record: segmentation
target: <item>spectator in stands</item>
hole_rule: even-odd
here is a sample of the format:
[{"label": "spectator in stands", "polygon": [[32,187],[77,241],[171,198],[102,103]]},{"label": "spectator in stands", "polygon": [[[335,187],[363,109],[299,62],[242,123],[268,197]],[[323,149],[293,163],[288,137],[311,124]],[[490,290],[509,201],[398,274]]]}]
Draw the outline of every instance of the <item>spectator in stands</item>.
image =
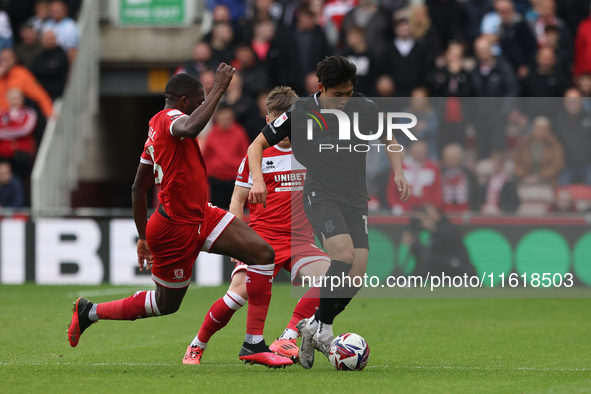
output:
[{"label": "spectator in stands", "polygon": [[[237,120],[246,131],[249,137],[250,141],[252,141],[259,135],[261,131],[266,125],[266,120],[265,116],[267,115],[266,100],[269,90],[264,90],[259,93],[256,99],[256,103],[253,107],[249,107],[249,113],[245,114],[242,118],[236,117]],[[226,94],[228,94],[227,90]]]},{"label": "spectator in stands", "polygon": [[[522,97],[537,97],[541,98],[550,97],[562,97],[567,87],[567,83],[565,79],[556,69],[556,56],[553,50],[544,46],[538,50],[536,57],[536,63],[534,68],[530,71],[525,79],[522,83]],[[555,103],[551,100],[534,100],[525,100],[524,109],[531,119],[537,116],[546,115],[553,112],[555,108]]]},{"label": "spectator in stands", "polygon": [[208,43],[200,40],[193,45],[192,56],[191,60],[176,69],[175,74],[181,73],[185,73],[199,79],[202,72],[206,70],[214,70],[216,66],[216,62],[212,58],[212,50]]},{"label": "spectator in stands", "polygon": [[498,98],[497,107],[492,110],[490,100],[478,100],[475,104],[474,113],[478,158],[488,158],[493,150],[506,150],[506,119],[513,107],[514,100],[504,98],[517,96],[519,92],[518,82],[511,66],[501,57],[493,57],[490,38],[481,35],[474,43],[477,65],[471,74],[475,97],[485,97]]},{"label": "spectator in stands", "polygon": [[555,53],[556,59],[556,65],[555,67],[558,73],[563,76],[563,78],[568,85],[570,85],[572,74],[573,55],[572,48],[563,48],[560,44],[560,33],[556,26],[548,25],[545,29],[545,47],[550,49]]},{"label": "spectator in stands", "polygon": [[560,176],[559,183],[563,185],[574,183],[585,183],[591,186],[591,115],[583,110],[583,100],[581,94],[577,89],[572,88],[566,91],[563,101],[563,109],[558,114],[554,122],[554,129],[560,142],[564,146],[565,166]]},{"label": "spectator in stands", "polygon": [[270,23],[273,30],[277,29],[280,25],[283,8],[282,4],[273,0],[256,0],[252,2],[252,8],[249,12],[248,19],[242,24],[241,29],[243,36],[241,37],[243,41],[251,41],[255,35],[256,26],[264,22]]},{"label": "spectator in stands", "polygon": [[32,109],[25,106],[23,92],[17,89],[12,89],[7,92],[6,97],[8,104],[8,108],[0,112],[0,158],[6,159],[10,160],[14,171],[21,179],[25,180],[29,178],[32,165],[36,150],[36,142],[34,136],[34,131],[37,124],[37,113]]},{"label": "spectator in stands", "polygon": [[12,49],[5,49],[0,52],[0,110],[8,108],[8,104],[6,100],[7,91],[13,88],[18,88],[24,93],[25,97],[33,101],[39,106],[45,117],[49,117],[53,115],[53,107],[51,98],[44,89],[38,82],[32,73],[23,66],[16,64],[16,55]]},{"label": "spectator in stands", "polygon": [[583,73],[576,78],[575,82],[575,86],[580,93],[583,98],[583,110],[587,113],[591,113],[591,73]]},{"label": "spectator in stands", "polygon": [[529,71],[528,66],[534,56],[537,47],[537,43],[535,38],[527,23],[520,14],[515,11],[514,5],[511,0],[497,0],[495,3],[495,8],[500,18],[500,24],[498,32],[498,41],[504,57],[512,66],[520,79],[524,78]]},{"label": "spectator in stands", "polygon": [[425,4],[427,5],[432,22],[439,36],[440,42],[440,46],[443,50],[447,49],[448,43],[453,40],[461,40],[461,25],[460,27],[461,13],[462,9],[460,3],[456,0],[426,0]]},{"label": "spectator in stands", "polygon": [[50,96],[54,100],[63,94],[65,87],[69,69],[69,64],[67,55],[61,47],[57,46],[56,38],[53,31],[49,30],[42,33],[41,43],[43,47],[43,51],[34,61],[30,68],[30,70]]},{"label": "spectator in stands", "polygon": [[0,50],[7,48],[12,48],[14,45],[13,33],[11,23],[10,17],[6,11],[0,9]]},{"label": "spectator in stands", "polygon": [[391,76],[395,82],[396,88],[396,95],[400,97],[409,97],[412,90],[423,83],[423,78],[430,69],[431,64],[428,63],[425,54],[425,48],[411,35],[410,24],[406,16],[403,16],[395,21],[395,38],[386,53],[381,57],[385,59],[382,72]]},{"label": "spectator in stands", "polygon": [[445,64],[432,73],[428,75],[426,83],[433,97],[445,97],[445,100],[437,100],[437,110],[440,114],[441,122],[441,126],[438,136],[438,145],[437,152],[440,153],[444,146],[453,143],[464,145],[465,139],[466,120],[465,116],[466,109],[462,107],[467,103],[459,98],[464,97],[470,97],[473,93],[473,88],[470,76],[463,67],[463,46],[458,43],[451,43],[446,51],[444,59]]},{"label": "spectator in stands", "polygon": [[224,4],[216,4],[212,8],[210,13],[205,13],[203,22],[201,26],[201,29],[204,34],[203,35],[202,40],[206,42],[211,42],[212,34],[212,30],[215,25],[222,23],[227,23],[232,25],[234,33],[236,26],[232,22],[232,20],[229,7]]},{"label": "spectator in stands", "polygon": [[411,187],[413,198],[404,203],[400,199],[400,193],[394,181],[394,174],[391,172],[388,182],[387,194],[389,204],[393,213],[399,215],[405,212],[410,212],[427,204],[431,204],[440,207],[442,202],[441,185],[441,178],[439,169],[436,163],[428,158],[428,146],[426,142],[420,140],[412,143],[408,149],[409,154],[404,156],[403,163],[403,168],[407,179]]},{"label": "spectator in stands", "polygon": [[588,11],[588,17],[581,22],[576,33],[574,57],[574,74],[575,78],[585,73],[591,73],[591,15]]},{"label": "spectator in stands", "polygon": [[460,23],[462,27],[462,33],[464,40],[471,47],[475,39],[480,35],[482,19],[485,15],[493,10],[493,5],[492,0],[466,0],[462,5],[462,14]]},{"label": "spectator in stands", "polygon": [[520,199],[517,190],[517,185],[512,175],[507,171],[505,154],[502,152],[494,152],[490,159],[492,167],[491,173],[484,182],[484,202],[480,211],[484,214],[495,214],[515,212],[520,204]]},{"label": "spectator in stands", "polygon": [[18,60],[18,62],[27,68],[30,68],[35,58],[44,50],[39,40],[39,34],[32,25],[27,23],[20,28],[20,42],[16,45],[15,50]]},{"label": "spectator in stands", "polygon": [[575,201],[571,192],[568,188],[562,188],[560,187],[556,190],[554,202],[550,209],[550,212],[557,213],[573,213],[578,212],[577,208],[575,205]]},{"label": "spectator in stands", "polygon": [[440,56],[444,49],[440,44],[438,33],[432,24],[428,9],[425,5],[415,5],[410,8],[408,12],[408,18],[412,37],[420,44],[423,49],[424,56],[424,61],[426,65],[425,69],[430,71],[435,67],[436,59]]},{"label": "spectator in stands", "polygon": [[551,25],[556,26],[560,33],[560,47],[571,49],[572,47],[572,34],[563,20],[556,15],[556,4],[555,0],[538,0],[536,10],[538,14],[534,20],[530,22],[530,27],[534,34],[540,47],[545,46],[545,30],[546,26]]},{"label": "spectator in stands", "polygon": [[35,14],[26,20],[26,24],[30,25],[34,28],[37,33],[41,33],[43,25],[49,18],[49,0],[37,0],[35,3],[34,10]]},{"label": "spectator in stands", "polygon": [[215,73],[212,69],[208,69],[203,71],[200,75],[200,81],[203,85],[206,96],[210,93],[214,85],[215,81]]},{"label": "spectator in stands", "polygon": [[218,65],[223,62],[228,64],[234,59],[234,32],[230,23],[224,22],[214,24],[211,34],[211,38],[209,42],[212,52],[211,58],[214,65],[213,70],[217,69]]},{"label": "spectator in stands", "polygon": [[[439,116],[430,104],[429,93],[427,89],[423,87],[414,88],[411,94],[410,106],[404,110],[416,116],[417,120],[417,125],[411,130],[418,140],[425,142],[428,148],[428,158],[436,163],[439,156],[438,142],[439,126]],[[397,137],[398,143],[406,147],[411,144],[406,136]]]},{"label": "spectator in stands", "polygon": [[[249,95],[244,94],[243,79],[241,72],[236,72],[226,92],[223,97],[222,101],[226,104],[230,105],[234,113],[235,120],[241,125],[246,128],[246,124],[251,124],[253,117],[259,118],[257,114],[258,110],[257,106],[256,99]],[[262,128],[257,129],[246,129],[249,139],[252,140],[259,134]]]},{"label": "spectator in stands", "polygon": [[254,100],[257,96],[259,92],[268,88],[268,80],[265,68],[259,60],[251,46],[246,43],[236,45],[235,56],[235,61],[231,63],[241,75],[243,80],[242,93],[247,96],[249,96]]},{"label": "spectator in stands", "polygon": [[17,209],[23,207],[25,199],[24,192],[24,188],[22,182],[17,176],[12,173],[10,162],[6,160],[0,159],[0,208],[12,208]]},{"label": "spectator in stands", "polygon": [[214,22],[220,20],[216,18],[216,14],[223,11],[218,10],[224,8],[224,13],[227,13],[228,21],[238,21],[246,16],[246,3],[242,0],[207,0],[206,3],[207,7],[213,14]]},{"label": "spectator in stands", "polygon": [[77,24],[73,19],[68,16],[68,10],[67,6],[63,0],[51,0],[49,7],[50,19],[43,24],[42,31],[52,30],[55,34],[58,45],[64,49],[68,55],[70,62],[74,60],[77,50],[79,42],[79,32]]},{"label": "spectator in stands", "polygon": [[580,75],[579,75],[576,80],[576,86],[577,88],[581,93],[583,97],[591,97],[591,73],[584,73]]},{"label": "spectator in stands", "polygon": [[390,42],[393,37],[392,20],[392,14],[389,14],[378,6],[377,0],[360,0],[359,5],[351,9],[346,15],[343,21],[341,32],[341,42],[345,43],[345,33],[354,25],[363,29],[367,38],[368,50],[377,58],[383,55]]},{"label": "spectator in stands", "polygon": [[225,209],[229,207],[231,196],[233,191],[236,172],[247,150],[250,143],[249,139],[244,128],[235,121],[235,115],[233,110],[228,104],[220,103],[215,113],[214,124],[206,139],[204,146],[202,146],[203,158],[208,164],[208,180],[210,189],[210,200],[212,204]]},{"label": "spectator in stands", "polygon": [[275,27],[271,21],[259,21],[254,25],[253,32],[253,37],[251,45],[257,56],[260,61],[265,61],[271,45],[275,32]]},{"label": "spectator in stands", "polygon": [[[322,19],[324,22],[324,29],[328,40],[331,46],[336,47],[338,46],[339,37],[341,37],[342,27],[345,16],[351,9],[357,5],[358,1],[356,0],[327,0],[324,4],[322,15]],[[403,3],[407,3],[409,0],[391,0],[394,2]],[[385,9],[387,6],[383,0],[379,4]],[[385,11],[391,15],[395,11]]]},{"label": "spectator in stands", "polygon": [[482,194],[480,186],[476,177],[464,164],[464,152],[462,148],[459,144],[449,144],[442,150],[441,171],[442,198],[445,212],[456,212],[479,211],[482,199]]},{"label": "spectator in stands", "polygon": [[392,97],[395,95],[396,89],[394,81],[391,76],[387,75],[382,75],[377,78],[375,90],[378,97]]},{"label": "spectator in stands", "polygon": [[370,97],[375,95],[375,85],[379,70],[379,66],[378,61],[368,49],[364,30],[356,26],[352,26],[346,34],[346,38],[347,44],[342,54],[345,57],[357,67],[357,75],[358,81],[356,85],[357,90]]},{"label": "spectator in stands", "polygon": [[305,76],[310,72],[315,70],[318,63],[332,53],[323,30],[316,24],[315,15],[308,7],[300,7],[297,12],[297,22],[295,27],[287,27],[276,34],[268,55],[269,69],[271,80],[271,85],[283,85],[290,86],[300,95],[305,94]]},{"label": "spectator in stands", "polygon": [[551,124],[548,118],[540,116],[534,119],[531,134],[521,137],[515,150],[515,174],[519,182],[530,185],[534,185],[541,184],[555,187],[558,182],[558,177],[564,166],[564,155],[562,145],[554,135],[551,129]]},{"label": "spectator in stands", "polygon": [[[402,235],[401,243],[409,247],[408,259],[413,256],[416,260],[416,265],[411,274],[425,278],[431,275],[470,276],[476,275],[476,271],[472,264],[464,242],[462,234],[458,226],[451,223],[440,209],[432,205],[427,205],[421,209],[416,210],[407,230]],[[421,232],[426,230],[429,234],[429,240],[426,245],[421,242]],[[405,266],[409,263],[404,261],[401,266]]]},{"label": "spectator in stands", "polygon": [[561,0],[556,2],[556,13],[565,23],[567,25],[572,37],[577,32],[577,28],[583,20],[587,17],[591,3],[591,0]]},{"label": "spectator in stands", "polygon": [[516,11],[525,17],[529,14],[531,14],[532,8],[532,2],[536,0],[513,0],[515,7]]},{"label": "spectator in stands", "polygon": [[368,207],[370,211],[378,212],[383,210],[385,214],[391,212],[387,194],[388,189],[388,185],[392,171],[391,166],[384,152],[376,149],[371,149],[367,152],[366,169],[366,175],[368,198]]}]

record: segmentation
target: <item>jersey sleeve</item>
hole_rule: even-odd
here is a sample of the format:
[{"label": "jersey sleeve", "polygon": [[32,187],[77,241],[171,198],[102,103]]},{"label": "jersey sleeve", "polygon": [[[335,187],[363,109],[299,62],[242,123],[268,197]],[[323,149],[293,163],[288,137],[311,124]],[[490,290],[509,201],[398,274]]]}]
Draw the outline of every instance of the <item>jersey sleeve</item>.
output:
[{"label": "jersey sleeve", "polygon": [[291,140],[291,121],[292,115],[291,111],[287,111],[281,115],[271,123],[263,128],[262,133],[266,139],[270,146],[272,146],[278,143],[286,137],[289,137]]},{"label": "jersey sleeve", "polygon": [[246,188],[252,188],[253,184],[252,178],[250,173],[248,161],[248,156],[245,156],[242,161],[238,169],[237,175],[236,177],[235,184]]},{"label": "jersey sleeve", "polygon": [[147,149],[149,145],[150,146],[152,142],[151,142],[150,138],[148,138],[145,143],[144,148],[141,155],[140,156],[140,163],[148,165],[153,165],[153,161],[151,156],[147,153]]}]

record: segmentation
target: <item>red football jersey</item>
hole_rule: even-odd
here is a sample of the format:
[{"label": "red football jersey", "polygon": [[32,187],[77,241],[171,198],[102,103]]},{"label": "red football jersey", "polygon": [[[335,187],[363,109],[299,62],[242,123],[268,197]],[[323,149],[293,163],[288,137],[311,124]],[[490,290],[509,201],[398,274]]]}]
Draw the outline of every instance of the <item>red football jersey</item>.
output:
[{"label": "red football jersey", "polygon": [[[266,208],[263,208],[263,204],[250,204],[250,226],[265,239],[290,238],[307,238],[314,244],[314,235],[304,211],[303,202],[303,187],[306,175],[306,169],[294,159],[291,148],[284,149],[276,145],[263,150],[262,171],[268,192],[266,199]],[[239,186],[252,188],[253,183],[249,168],[247,155],[239,167],[235,183]]]},{"label": "red football jersey", "polygon": [[175,121],[187,115],[176,109],[164,109],[156,114],[149,122],[149,132],[140,161],[143,163],[153,165],[155,179],[155,183],[161,187],[158,197],[165,210],[172,220],[187,223],[200,223],[203,219],[206,202],[207,184],[207,176],[205,164],[198,144],[197,139],[177,137],[172,134],[172,126]]}]

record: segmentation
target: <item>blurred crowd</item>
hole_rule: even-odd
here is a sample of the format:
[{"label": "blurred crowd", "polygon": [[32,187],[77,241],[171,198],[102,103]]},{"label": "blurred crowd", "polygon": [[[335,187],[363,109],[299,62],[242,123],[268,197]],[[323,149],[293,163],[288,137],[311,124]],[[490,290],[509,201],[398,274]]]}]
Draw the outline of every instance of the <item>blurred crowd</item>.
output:
[{"label": "blurred crowd", "polygon": [[193,44],[190,59],[176,69],[201,79],[207,92],[212,87],[214,72],[221,61],[234,65],[238,71],[224,99],[222,123],[217,115],[212,123],[212,139],[207,132],[201,137],[204,149],[211,151],[224,147],[227,161],[209,171],[211,190],[231,187],[235,166],[245,154],[244,136],[252,140],[265,124],[264,97],[269,89],[278,85],[290,85],[302,97],[317,91],[316,64],[326,56],[336,54],[344,55],[357,66],[359,80],[356,90],[370,97],[408,98],[404,107],[420,120],[413,130],[419,142],[403,141],[406,176],[413,188],[413,199],[406,203],[400,202],[384,153],[369,155],[367,168],[371,210],[400,214],[431,204],[446,213],[470,211],[490,215],[512,212],[540,215],[550,211],[561,212],[586,211],[591,205],[591,134],[591,0],[248,0],[208,0],[202,37]]},{"label": "blurred crowd", "polygon": [[[215,116],[200,141],[207,160],[212,201],[221,207],[227,206],[235,174],[248,145],[265,125],[265,96],[272,86],[290,85],[303,97],[317,90],[316,64],[327,55],[342,54],[357,66],[359,83],[355,89],[369,97],[394,97],[404,101],[404,109],[416,115],[419,121],[413,130],[419,142],[400,141],[404,146],[404,166],[415,197],[408,203],[399,202],[392,175],[384,154],[369,154],[367,168],[371,210],[401,214],[431,203],[446,213],[471,211],[492,215],[510,212],[541,215],[547,212],[585,212],[591,203],[591,88],[591,0],[206,0],[206,11],[202,21],[202,33],[188,50],[188,60],[176,69],[201,79],[207,92],[213,85],[215,71],[220,62],[230,63],[238,70]],[[53,101],[63,94],[70,66],[75,59],[79,36],[76,19],[82,0],[1,0],[0,5],[0,162],[6,175],[0,178],[0,206],[18,206],[26,203],[28,179],[46,120],[53,115]],[[11,200],[9,190],[22,197]]]},{"label": "blurred crowd", "polygon": [[0,207],[19,208],[28,205],[28,191],[31,171],[36,154],[47,120],[55,115],[53,105],[54,101],[63,94],[71,65],[76,55],[79,37],[78,27],[74,18],[79,10],[82,0],[40,0],[36,1],[14,0],[2,0],[0,4]]}]

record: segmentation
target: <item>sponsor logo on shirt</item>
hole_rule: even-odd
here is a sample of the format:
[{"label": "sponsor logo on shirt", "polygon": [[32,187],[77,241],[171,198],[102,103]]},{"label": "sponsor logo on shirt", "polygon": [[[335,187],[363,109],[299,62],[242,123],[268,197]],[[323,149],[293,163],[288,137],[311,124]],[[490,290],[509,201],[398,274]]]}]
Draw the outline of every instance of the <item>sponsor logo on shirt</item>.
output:
[{"label": "sponsor logo on shirt", "polygon": [[273,123],[273,126],[278,127],[280,127],[288,118],[287,114],[285,113],[284,113],[276,119]]}]

